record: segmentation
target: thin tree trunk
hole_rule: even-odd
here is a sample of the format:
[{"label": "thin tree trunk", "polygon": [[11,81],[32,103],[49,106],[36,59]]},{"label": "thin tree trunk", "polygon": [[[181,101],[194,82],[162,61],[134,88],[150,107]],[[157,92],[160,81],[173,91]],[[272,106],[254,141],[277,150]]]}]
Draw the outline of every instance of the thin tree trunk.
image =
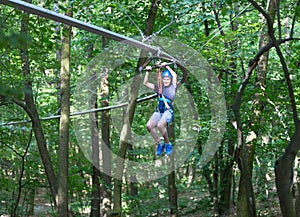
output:
[{"label": "thin tree trunk", "polygon": [[[255,82],[255,92],[253,101],[252,112],[251,111],[252,117],[249,119],[252,120],[249,124],[251,131],[246,138],[246,142],[241,150],[242,158],[245,159],[246,168],[252,180],[252,176],[253,164],[255,153],[257,140],[259,132],[259,126],[261,126],[261,117],[264,107],[263,99],[265,98],[265,89],[267,72],[268,66],[268,62],[269,52],[265,52],[261,57],[259,61],[257,66],[257,70]],[[259,38],[259,47],[260,49],[264,47],[269,43],[270,39],[267,31],[265,31],[268,27],[264,27],[262,32]],[[275,14],[276,0],[270,0],[268,7],[268,11],[274,23]],[[241,183],[240,187],[245,188],[244,184],[245,182],[250,183],[245,181],[246,177],[241,177]],[[239,194],[239,202],[243,201],[242,203],[246,201],[247,199]],[[246,192],[246,189],[240,189],[242,192]]]},{"label": "thin tree trunk", "polygon": [[[104,148],[102,148],[103,170],[106,172],[102,174],[103,176],[103,183],[102,188],[103,196],[102,194],[103,199],[102,204],[104,208],[103,213],[103,217],[107,217],[109,216],[111,211],[112,198],[111,185],[112,187],[111,168],[111,153],[106,151],[108,150]],[[107,148],[110,149],[110,118],[109,111],[107,110],[102,112],[101,113],[101,129],[103,145],[106,145]],[[108,75],[104,77],[103,77],[101,85],[101,98],[105,98],[107,97],[109,93],[108,80]],[[109,104],[108,100],[101,100],[101,106],[104,107],[108,106]]]},{"label": "thin tree trunk", "polygon": [[[99,138],[98,121],[98,117],[96,112],[88,114],[90,115],[91,124],[90,122],[90,126],[91,128],[92,154],[92,158],[93,164],[92,168],[93,172],[92,177],[92,191],[91,208],[91,212],[90,216],[93,217],[100,217],[100,181],[99,183],[100,172],[99,168],[100,166],[99,155],[100,151],[99,144]],[[90,80],[91,88],[92,90],[90,94],[91,94],[89,102],[89,109],[93,109],[97,108],[97,92],[96,71],[91,74]]]},{"label": "thin tree trunk", "polygon": [[[249,0],[254,7],[266,18],[268,29],[268,33],[271,40],[275,48],[281,64],[284,74],[286,80],[290,103],[292,111],[292,115],[295,127],[294,134],[286,149],[284,153],[275,163],[275,167],[276,185],[279,198],[282,215],[284,217],[292,217],[296,216],[294,204],[292,197],[291,187],[292,183],[292,177],[293,173],[292,169],[296,154],[297,154],[300,148],[300,122],[297,111],[297,107],[295,99],[294,91],[288,68],[278,42],[275,37],[275,31],[273,27],[273,23],[272,19],[269,14],[264,11],[255,1]],[[279,10],[279,6],[278,4],[277,10]]]},{"label": "thin tree trunk", "polygon": [[[233,110],[236,119],[237,137],[238,146],[235,155],[235,157],[241,172],[241,179],[239,185],[239,192],[237,208],[238,208],[238,216],[256,216],[254,196],[251,192],[253,192],[251,179],[251,175],[248,170],[245,161],[243,157],[242,147],[244,146],[244,141],[242,125],[241,119],[240,108],[242,101],[242,97],[253,71],[257,64],[257,60],[252,60],[249,65],[244,79],[236,95],[235,101],[233,105]],[[245,198],[245,200],[241,199]]]},{"label": "thin tree trunk", "polygon": [[[228,142],[228,147],[224,149],[224,142],[219,150],[215,155],[213,175],[214,179],[213,180],[213,200],[215,208],[219,215],[223,215],[230,210],[232,177],[234,151],[232,138],[230,138]],[[226,35],[224,31],[223,32],[223,27],[219,18],[219,15],[222,9],[223,8],[217,8],[216,3],[212,3],[213,11],[218,28],[221,36],[225,37]],[[224,71],[231,71],[233,75],[232,78],[232,83],[236,81],[234,75],[237,65],[237,57],[232,57],[230,60],[230,65],[228,69]],[[234,21],[232,15],[228,15],[230,16],[231,31],[236,31],[239,25],[238,21]],[[228,47],[237,47],[237,39],[229,42],[225,41],[224,45],[226,51]],[[237,14],[239,11],[239,4],[234,4],[234,9]],[[226,55],[225,56],[222,61],[224,64],[228,61]],[[220,80],[223,75],[223,72],[222,71],[218,76]],[[228,78],[228,74],[225,74],[226,84]],[[212,109],[212,113],[214,112]],[[227,94],[230,95],[230,93]],[[227,150],[227,152],[224,151]]]},{"label": "thin tree trunk", "polygon": [[[227,144],[227,151],[223,150],[225,154],[222,154],[221,158],[220,169],[220,187],[219,185],[220,191],[220,196],[218,206],[218,214],[221,216],[225,215],[230,212],[231,205],[233,200],[231,196],[232,182],[233,180],[232,175],[233,177],[234,154],[234,139],[229,132],[229,136]],[[237,65],[238,57],[232,57],[229,69],[232,73],[231,78],[231,87],[236,86],[236,76],[234,75],[237,70]],[[234,19],[235,16],[233,14],[228,16],[230,16],[231,30],[234,31],[238,30],[239,25],[239,21]],[[235,14],[238,14],[240,10],[240,4],[235,2],[234,7]],[[230,46],[234,48],[239,46],[238,44],[238,40],[234,40],[229,42]],[[228,75],[227,72],[225,76],[226,84],[228,79]],[[234,95],[230,90],[230,96]],[[230,114],[227,115],[232,117]]]},{"label": "thin tree trunk", "polygon": [[[127,141],[129,141],[131,129],[131,126],[136,105],[136,102],[141,81],[140,76],[135,76],[132,83],[129,102],[127,108],[124,122],[120,137],[119,149],[118,154],[121,159],[125,159],[127,149],[128,145]],[[121,196],[122,192],[122,180],[124,165],[124,160],[120,160],[117,164],[117,168],[116,175],[121,179],[115,179],[114,190],[114,202],[113,213],[112,211],[113,216],[121,217],[122,213],[122,208],[121,204],[122,200]],[[148,14],[148,18],[146,24],[146,28],[144,34],[147,36],[151,35],[153,31],[155,19],[160,1],[158,0],[153,0]],[[138,63],[136,70],[138,74],[138,67],[142,65],[145,61],[146,52],[142,51]]]},{"label": "thin tree trunk", "polygon": [[[70,51],[71,31],[71,27],[67,25],[64,25],[63,30],[62,46],[61,59],[61,66],[60,77],[61,81],[60,90],[60,104],[61,112],[59,128],[59,133],[58,172],[58,217],[64,217],[68,216],[68,163],[69,136],[70,114]],[[68,16],[72,16],[72,10],[73,9],[69,8],[66,14]]]},{"label": "thin tree trunk", "polygon": [[[27,41],[24,41],[23,47],[21,50],[22,69],[25,79],[24,87],[26,91],[25,94],[25,105],[19,104],[26,111],[29,116],[31,120],[33,125],[33,129],[37,143],[40,155],[44,166],[52,197],[55,205],[57,204],[57,181],[56,176],[54,172],[49,152],[47,148],[46,142],[36,106],[34,100],[33,96],[32,83],[29,64],[28,49]],[[29,15],[26,13],[24,13],[22,18],[21,25],[21,31],[24,35],[28,35],[28,25]],[[29,3],[32,1],[28,1]]]},{"label": "thin tree trunk", "polygon": [[[102,191],[103,193],[102,198],[103,196],[102,204],[104,208],[103,211],[103,217],[108,217],[110,214],[111,210],[112,196],[111,187],[112,183],[111,172],[111,153],[106,151],[107,149],[103,148],[102,149],[103,169],[104,173],[103,174],[103,180]],[[102,135],[101,135],[103,143],[104,143],[101,147],[104,145],[109,149],[111,148],[110,145],[110,117],[109,112],[110,111],[106,110],[101,112],[101,131]],[[101,87],[101,107],[105,107],[109,105],[109,100],[108,102],[107,98],[109,94],[108,77],[108,72],[107,75],[102,78]],[[108,45],[109,39],[106,37],[102,37],[102,47],[104,48]]]},{"label": "thin tree trunk", "polygon": [[[174,152],[170,157],[170,165],[172,168],[171,172],[168,176],[168,181],[169,201],[171,217],[177,217],[178,215],[178,209],[177,194],[176,179],[174,161]],[[174,123],[176,122],[172,122],[172,124],[168,126],[168,134],[171,142],[172,140],[173,144],[174,145],[175,137],[175,132]]]},{"label": "thin tree trunk", "polygon": [[[90,123],[91,137],[92,157],[92,183],[91,208],[90,217],[100,217],[100,202],[101,198],[100,185],[100,161],[99,157],[100,153],[99,140],[98,115],[97,112],[93,112],[89,114],[91,122]],[[99,85],[97,81],[97,72],[92,70],[89,82],[91,91],[88,93],[90,94],[89,99],[89,109],[96,109],[97,107],[98,93]],[[88,47],[88,57],[93,59],[93,51],[94,47],[92,43]]]},{"label": "thin tree trunk", "polygon": [[20,169],[20,174],[18,184],[18,190],[17,197],[16,201],[14,205],[13,214],[12,216],[14,217],[18,216],[18,212],[17,212],[21,198],[21,195],[23,186],[22,182],[25,170],[25,165],[26,159],[31,142],[32,138],[32,130],[30,133],[30,137],[24,152],[23,154],[18,154],[20,158],[21,156],[22,161],[22,165]]},{"label": "thin tree trunk", "polygon": [[[254,97],[253,104],[253,117],[250,119],[253,120],[250,124],[253,130],[247,137],[240,148],[240,153],[241,159],[240,163],[241,175],[239,186],[238,203],[237,202],[238,215],[243,216],[256,216],[256,208],[254,192],[253,193],[252,174],[253,164],[256,146],[256,141],[258,133],[258,128],[260,121],[263,108],[264,107],[261,99],[264,95],[266,77],[268,61],[268,52],[265,52],[261,57],[258,63],[257,75],[255,85],[256,93]],[[260,37],[259,44],[259,48],[261,49],[267,45],[270,40],[270,38],[267,31],[263,31]],[[275,16],[276,2],[275,0],[270,0],[268,7],[268,12],[272,21],[271,25],[273,25]]]},{"label": "thin tree trunk", "polygon": [[281,211],[283,217],[297,217],[296,212],[291,191],[292,183],[292,175],[293,171],[292,170],[293,164],[295,157],[298,152],[300,144],[300,123],[298,123],[295,131],[291,141],[285,151],[283,155],[276,161],[275,166],[276,183],[277,191],[280,203]]},{"label": "thin tree trunk", "polygon": [[35,196],[35,188],[34,186],[32,187],[31,188],[28,193],[27,210],[26,208],[28,215],[29,216],[33,216],[34,214]]},{"label": "thin tree trunk", "polygon": [[296,186],[297,192],[295,192],[296,194],[295,206],[296,210],[296,216],[299,217],[300,215],[300,183],[298,179],[297,178],[298,183],[297,181]]},{"label": "thin tree trunk", "polygon": [[278,44],[275,44],[276,51],[278,56],[279,56],[280,60],[284,73],[287,84],[287,88],[289,94],[293,117],[295,128],[294,134],[284,153],[275,163],[276,186],[279,198],[282,215],[284,217],[292,217],[296,216],[295,206],[293,201],[291,188],[292,184],[293,169],[293,163],[298,152],[300,148],[300,121],[298,116],[296,103],[293,89],[288,68],[283,55],[280,48]]},{"label": "thin tree trunk", "polygon": [[219,206],[218,211],[219,215],[225,215],[229,212],[232,202],[231,194],[232,184],[233,166],[234,144],[233,140],[230,138],[228,139],[227,148],[228,146],[227,151],[228,156],[222,156],[222,164],[220,168],[221,172],[220,177],[220,193]]}]

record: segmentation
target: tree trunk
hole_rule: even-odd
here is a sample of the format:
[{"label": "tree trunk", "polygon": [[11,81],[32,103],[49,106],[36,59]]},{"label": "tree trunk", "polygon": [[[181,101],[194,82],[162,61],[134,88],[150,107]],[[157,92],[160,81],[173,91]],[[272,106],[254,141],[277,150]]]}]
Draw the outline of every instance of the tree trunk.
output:
[{"label": "tree trunk", "polygon": [[300,147],[300,121],[296,127],[294,134],[291,141],[288,146],[283,155],[276,161],[275,166],[276,183],[277,191],[279,197],[282,215],[284,217],[296,217],[295,207],[291,191],[292,183],[292,175],[293,171],[292,169],[294,160],[297,153]]},{"label": "tree trunk", "polygon": [[34,214],[35,196],[35,187],[33,187],[35,186],[31,187],[31,189],[29,189],[28,195],[27,199],[28,197],[26,212],[27,210],[28,216],[33,216]]},{"label": "tree trunk", "polygon": [[[230,212],[233,199],[231,193],[233,177],[234,153],[234,147],[235,139],[231,135],[231,128],[228,133],[229,134],[227,144],[227,148],[222,149],[222,153],[220,167],[220,186],[219,184],[220,192],[220,196],[218,206],[218,214],[221,216],[228,214]],[[232,72],[230,82],[231,86],[229,90],[228,96],[234,95],[232,89],[233,85],[235,87],[237,82],[235,74],[237,71],[237,67],[238,57],[231,57],[231,62],[228,70]],[[239,21],[235,19],[234,14],[230,15],[231,31],[237,31],[239,26]],[[229,42],[230,47],[234,48],[239,46],[238,40],[233,40]],[[234,8],[235,14],[238,14],[240,10],[240,3],[234,3]],[[228,76],[227,72],[225,76],[226,84],[228,81]],[[232,117],[231,113],[227,115]]]},{"label": "tree trunk", "polygon": [[[103,217],[108,217],[110,214],[111,210],[112,196],[111,187],[112,183],[111,172],[111,153],[106,151],[108,149],[102,148],[103,170],[104,171],[106,171],[102,174],[103,176],[103,180],[102,191],[103,193],[102,198],[103,196],[102,204],[104,208],[103,213]],[[110,111],[106,110],[101,112],[101,134],[103,145],[106,145],[109,150],[110,148],[110,117],[109,112]],[[101,106],[106,108],[109,104],[109,100],[108,102],[107,98],[109,95],[108,74],[107,72],[107,75],[102,78],[101,89]],[[109,41],[108,42],[109,39],[105,37],[102,37],[102,46],[104,49],[107,45]]]},{"label": "tree trunk", "polygon": [[[276,43],[274,45],[282,67],[284,74],[287,86],[290,102],[294,124],[295,129],[294,134],[286,149],[284,153],[275,163],[275,167],[276,185],[279,198],[282,215],[284,217],[292,217],[296,216],[295,205],[292,196],[292,191],[291,191],[293,176],[293,163],[298,152],[300,148],[300,122],[298,114],[294,91],[291,78],[288,67],[282,52],[278,43]],[[274,35],[275,31],[272,27],[268,26],[270,36],[274,42],[276,40]],[[279,12],[279,2],[277,9]]]},{"label": "tree trunk", "polygon": [[[293,176],[293,163],[298,152],[300,148],[300,121],[298,115],[296,102],[290,74],[284,57],[278,44],[275,44],[276,51],[281,63],[287,85],[288,92],[290,100],[290,104],[295,128],[294,134],[284,153],[275,163],[275,167],[276,185],[279,198],[282,215],[284,217],[292,217],[296,216],[295,205],[292,196],[292,191],[291,191]],[[274,34],[272,38],[274,41]]]},{"label": "tree trunk", "polygon": [[[230,210],[231,202],[231,192],[232,178],[234,151],[234,145],[233,138],[229,138],[228,147],[224,149],[224,142],[215,155],[213,174],[213,188],[212,192],[214,205],[217,212],[221,216]],[[212,3],[213,11],[216,23],[217,23],[220,34],[226,39],[226,35],[223,29],[219,16],[222,9],[216,6],[215,3]],[[236,78],[235,74],[237,66],[237,57],[232,56],[230,59],[230,63],[229,67],[224,69],[225,72],[230,71],[232,76],[231,79],[231,84],[236,83]],[[225,40],[224,45],[226,51],[229,47],[233,48],[238,47],[238,40],[234,40],[228,41]],[[239,23],[233,17],[233,15],[229,15],[230,18],[231,30],[235,32],[238,28]],[[235,2],[234,7],[235,14],[239,14],[239,4]],[[225,54],[222,60],[223,64],[226,65],[228,55]],[[221,71],[218,77],[220,80],[223,76],[224,71]],[[227,85],[228,73],[225,73],[225,79]],[[228,98],[235,93],[227,92]],[[214,113],[213,109],[211,113]]]},{"label": "tree trunk", "polygon": [[[135,76],[132,83],[129,102],[126,111],[125,118],[120,137],[119,149],[118,154],[121,159],[125,159],[127,149],[128,145],[127,141],[129,141],[131,129],[131,126],[136,105],[136,102],[141,81],[140,76]],[[112,212],[113,216],[121,217],[122,213],[122,208],[121,204],[122,200],[121,196],[122,192],[122,180],[124,165],[124,160],[117,161],[117,169],[116,174],[121,179],[115,179],[114,190],[114,204]],[[157,14],[158,7],[160,2],[159,0],[153,0],[148,14],[148,18],[146,24],[146,28],[144,34],[147,36],[151,35],[153,31],[155,19]],[[138,74],[138,69],[145,61],[144,57],[148,54],[144,51],[142,51],[138,63],[136,70]]]},{"label": "tree trunk", "polygon": [[298,179],[297,178],[298,183],[297,181],[296,188],[297,192],[295,192],[296,194],[295,206],[296,210],[296,216],[299,217],[300,215],[300,184]]},{"label": "tree trunk", "polygon": [[[100,166],[99,155],[100,151],[99,144],[99,138],[98,121],[98,117],[96,112],[94,112],[89,114],[91,122],[90,125],[91,130],[92,162],[93,160],[92,169],[92,190],[91,207],[91,211],[90,216],[93,217],[100,217],[100,181],[99,183],[100,172],[99,168]],[[96,79],[96,72],[92,72],[89,83],[91,84],[91,90],[89,98],[89,109],[93,109],[97,108],[97,95],[98,89]]]},{"label": "tree trunk", "polygon": [[[59,128],[59,133],[58,172],[58,217],[64,217],[68,216],[68,157],[69,141],[70,109],[70,53],[71,31],[71,27],[67,25],[64,25],[63,30],[62,46],[61,59],[61,65],[60,78],[61,82],[60,89],[60,104],[61,112]],[[72,10],[73,9],[69,8],[66,15],[72,17]]]},{"label": "tree trunk", "polygon": [[[100,151],[99,146],[99,140],[98,119],[97,114],[95,111],[94,113],[90,113],[91,124],[92,150],[92,159],[93,163],[92,170],[93,170],[92,177],[92,191],[91,212],[91,217],[100,217],[100,185],[99,181],[100,173],[99,167],[100,167],[99,155]],[[94,91],[97,93],[97,87],[96,89],[92,88],[93,91],[89,101],[89,109],[93,109],[97,108],[97,96]],[[96,83],[93,81],[96,75],[94,72],[90,81],[92,83]]]},{"label": "tree trunk", "polygon": [[[256,92],[254,96],[252,110],[253,110],[250,125],[250,129],[252,129],[246,138],[240,149],[241,160],[242,165],[241,166],[245,171],[241,171],[241,175],[239,187],[238,202],[237,204],[238,208],[238,215],[243,216],[256,216],[255,198],[252,185],[252,176],[253,164],[255,152],[258,133],[258,129],[260,125],[261,116],[264,106],[262,99],[264,96],[266,78],[268,63],[268,59],[269,53],[265,52],[261,57],[258,63],[257,68],[255,87]],[[260,37],[259,44],[259,48],[261,49],[269,43],[270,39],[268,32],[264,30],[268,28],[265,27]],[[271,24],[273,25],[275,16],[276,2],[275,0],[270,0],[268,7],[268,12],[270,15],[272,22]]]},{"label": "tree trunk", "polygon": [[21,165],[22,165],[20,169],[20,175],[18,181],[18,188],[16,197],[16,201],[14,205],[12,216],[13,217],[19,216],[18,215],[18,211],[17,211],[20,204],[19,205],[21,198],[22,190],[23,186],[24,186],[22,182],[24,175],[25,169],[25,165],[28,152],[31,143],[32,137],[32,132],[30,132],[30,137],[24,152],[24,154],[17,154],[21,157],[22,161]]},{"label": "tree trunk", "polygon": [[[56,176],[54,172],[49,152],[48,151],[42,127],[34,100],[33,96],[32,83],[31,77],[29,64],[28,49],[27,41],[24,41],[23,47],[21,50],[22,69],[25,79],[24,87],[26,91],[25,94],[25,105],[20,104],[28,114],[31,120],[33,125],[33,129],[37,143],[40,155],[41,155],[42,162],[44,166],[52,197],[55,205],[57,204],[57,181]],[[21,33],[27,36],[28,32],[28,25],[29,15],[26,13],[24,13],[22,18],[21,25]],[[29,3],[32,1],[28,1]]]},{"label": "tree trunk", "polygon": [[218,210],[219,215],[225,215],[229,212],[231,205],[232,200],[231,197],[232,182],[233,168],[234,144],[233,139],[229,138],[228,140],[227,147],[227,155],[229,156],[222,156],[222,163],[220,167],[220,192],[220,196]]},{"label": "tree trunk", "polygon": [[[168,181],[169,201],[171,217],[177,217],[178,215],[178,210],[177,195],[176,178],[175,174],[174,157],[174,152],[170,157],[170,165],[172,168],[171,172],[168,176]],[[175,133],[174,122],[172,122],[171,125],[168,126],[168,133],[170,140],[174,146],[175,137]]]},{"label": "tree trunk", "polygon": [[235,153],[235,157],[241,172],[241,179],[239,185],[239,191],[237,208],[238,216],[256,216],[255,205],[251,179],[251,174],[247,167],[246,161],[243,157],[244,152],[243,151],[244,141],[242,125],[241,119],[240,108],[242,101],[242,97],[253,71],[257,64],[257,60],[252,60],[249,65],[244,79],[242,82],[236,95],[235,101],[232,107],[236,119],[237,139],[237,149]]}]

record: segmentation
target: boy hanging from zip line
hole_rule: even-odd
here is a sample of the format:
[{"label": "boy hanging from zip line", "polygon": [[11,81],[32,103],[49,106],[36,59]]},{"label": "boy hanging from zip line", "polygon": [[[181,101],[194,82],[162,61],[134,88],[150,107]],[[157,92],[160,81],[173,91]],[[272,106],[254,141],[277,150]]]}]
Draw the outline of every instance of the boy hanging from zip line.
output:
[{"label": "boy hanging from zip line", "polygon": [[[157,93],[158,99],[158,106],[156,110],[152,115],[148,121],[146,125],[147,129],[157,143],[157,148],[156,155],[159,157],[166,148],[166,154],[167,156],[171,155],[172,151],[172,145],[169,140],[167,129],[167,125],[173,120],[174,116],[174,111],[172,103],[175,97],[176,92],[177,88],[177,74],[165,63],[161,63],[157,69],[156,75],[157,77],[157,84],[150,83],[148,80],[149,76],[149,72],[152,70],[152,66],[147,66],[143,84]],[[162,142],[155,128],[157,127],[165,142]],[[161,74],[160,68],[166,68]]]}]

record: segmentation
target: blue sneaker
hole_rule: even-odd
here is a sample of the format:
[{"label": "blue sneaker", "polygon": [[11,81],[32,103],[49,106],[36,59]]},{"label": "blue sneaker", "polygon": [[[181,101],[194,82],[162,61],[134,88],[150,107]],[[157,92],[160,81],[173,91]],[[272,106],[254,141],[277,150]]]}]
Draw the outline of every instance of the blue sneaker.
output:
[{"label": "blue sneaker", "polygon": [[158,143],[157,148],[157,150],[156,155],[159,156],[161,155],[165,147],[165,145],[161,145],[161,143]]},{"label": "blue sneaker", "polygon": [[172,149],[172,145],[173,144],[169,143],[167,144],[166,145],[166,155],[171,155],[172,151],[173,147]]}]

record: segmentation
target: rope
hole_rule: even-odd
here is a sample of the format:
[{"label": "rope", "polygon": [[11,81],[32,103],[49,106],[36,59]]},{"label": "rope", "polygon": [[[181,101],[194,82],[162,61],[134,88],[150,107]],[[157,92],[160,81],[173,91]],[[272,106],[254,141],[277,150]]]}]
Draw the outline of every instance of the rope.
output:
[{"label": "rope", "polygon": [[143,40],[142,41],[144,40],[145,36],[143,33],[143,32],[136,23],[127,12],[121,3],[118,3],[118,5],[125,14],[137,29],[139,32]]},{"label": "rope", "polygon": [[[87,114],[91,113],[104,111],[107,110],[115,109],[127,106],[128,104],[128,102],[124,103],[123,103],[115,105],[104,107],[94,109],[83,111],[71,113],[70,116],[71,117]],[[0,123],[0,126],[7,126],[21,124],[25,123],[29,123],[32,121],[30,120],[22,120],[24,121],[19,121],[4,123]],[[137,103],[140,103],[157,97],[157,94],[153,94],[142,98],[137,99]],[[59,119],[60,117],[60,115],[55,115],[53,116],[52,116],[40,118],[41,121],[45,121],[55,119]]]},{"label": "rope", "polygon": [[[180,14],[175,20],[173,15],[173,19],[169,23],[164,26],[159,30],[151,35],[145,38],[144,39],[145,42],[149,40],[151,40],[162,32],[171,26],[176,22],[180,20],[182,18],[188,14],[192,11],[193,11],[195,7],[194,6],[190,6],[192,7],[189,7],[186,11],[181,14]],[[201,3],[197,3],[194,5],[198,5]]]},{"label": "rope", "polygon": [[162,80],[160,67],[159,69],[158,67],[156,75],[158,87],[158,92],[161,96],[162,92]]}]

